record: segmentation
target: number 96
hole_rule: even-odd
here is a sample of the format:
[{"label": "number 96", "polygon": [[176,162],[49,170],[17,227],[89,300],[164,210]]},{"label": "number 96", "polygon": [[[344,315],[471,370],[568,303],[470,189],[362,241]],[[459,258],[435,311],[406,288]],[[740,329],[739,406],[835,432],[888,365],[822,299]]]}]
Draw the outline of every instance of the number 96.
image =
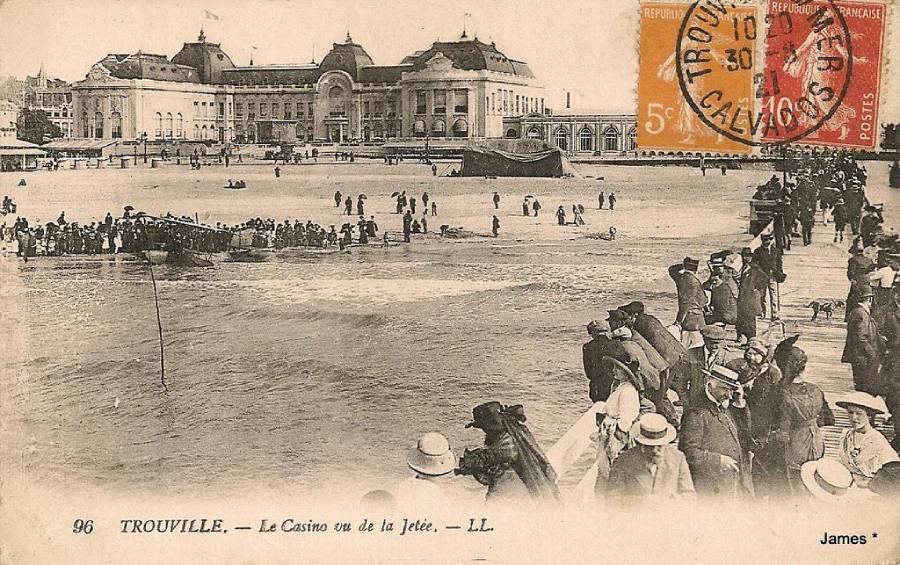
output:
[{"label": "number 96", "polygon": [[93,520],[88,520],[76,519],[73,524],[73,533],[77,534],[79,533],[90,534],[93,530]]}]

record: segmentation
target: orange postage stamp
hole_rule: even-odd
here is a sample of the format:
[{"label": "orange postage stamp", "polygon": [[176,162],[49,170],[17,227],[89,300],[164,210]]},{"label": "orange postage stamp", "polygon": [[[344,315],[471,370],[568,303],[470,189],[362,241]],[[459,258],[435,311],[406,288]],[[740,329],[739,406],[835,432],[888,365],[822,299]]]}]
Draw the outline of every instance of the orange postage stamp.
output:
[{"label": "orange postage stamp", "polygon": [[[750,152],[746,144],[729,138],[704,124],[688,103],[679,84],[679,75],[689,70],[680,68],[676,45],[680,30],[689,6],[683,3],[662,2],[641,4],[641,13],[638,94],[638,145],[644,150],[691,151],[743,154]],[[740,56],[753,46],[753,41],[741,33],[736,40],[730,26],[709,27],[710,37],[698,37],[716,48],[696,51],[683,56],[699,61],[718,61],[723,68],[733,68],[727,73],[690,75],[695,84],[703,83],[704,90],[728,92],[730,99],[743,106],[745,111],[753,111],[753,61]],[[738,7],[733,11],[737,17],[753,14],[753,8]],[[690,33],[703,34],[708,32],[704,30]]]}]

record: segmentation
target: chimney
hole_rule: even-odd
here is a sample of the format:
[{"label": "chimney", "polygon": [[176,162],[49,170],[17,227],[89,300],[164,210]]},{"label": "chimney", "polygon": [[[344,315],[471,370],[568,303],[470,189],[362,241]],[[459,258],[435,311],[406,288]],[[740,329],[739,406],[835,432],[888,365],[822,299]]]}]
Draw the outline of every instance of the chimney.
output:
[{"label": "chimney", "polygon": [[566,94],[566,108],[569,109],[571,108],[571,93],[567,91]]}]

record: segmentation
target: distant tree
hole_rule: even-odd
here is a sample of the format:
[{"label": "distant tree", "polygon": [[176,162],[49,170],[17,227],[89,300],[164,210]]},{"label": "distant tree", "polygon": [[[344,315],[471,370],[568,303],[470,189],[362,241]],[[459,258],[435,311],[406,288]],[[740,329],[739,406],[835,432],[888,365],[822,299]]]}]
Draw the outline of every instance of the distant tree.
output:
[{"label": "distant tree", "polygon": [[19,113],[17,122],[18,130],[18,138],[33,143],[40,144],[51,139],[62,137],[61,129],[50,121],[45,112],[41,110],[34,110],[23,108]]}]

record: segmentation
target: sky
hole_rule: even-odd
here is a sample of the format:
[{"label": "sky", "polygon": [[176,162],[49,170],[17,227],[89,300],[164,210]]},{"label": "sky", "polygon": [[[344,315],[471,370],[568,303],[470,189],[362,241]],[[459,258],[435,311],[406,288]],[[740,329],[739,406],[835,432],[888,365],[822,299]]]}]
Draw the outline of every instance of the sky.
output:
[{"label": "sky", "polygon": [[[547,105],[563,109],[566,90],[572,93],[572,107],[607,112],[635,113],[638,54],[639,0],[552,1],[530,0],[153,0],[0,0],[0,77],[35,75],[43,62],[47,74],[71,81],[83,79],[91,65],[108,53],[130,53],[138,50],[173,56],[186,41],[195,41],[202,25],[209,41],[219,43],[237,65],[247,65],[253,45],[255,64],[308,63],[314,56],[318,62],[334,42],[342,42],[348,30],[356,43],[361,44],[377,64],[397,64],[405,55],[429,47],[434,40],[456,40],[465,24],[469,34],[489,43],[492,39],[508,57],[526,61],[547,88]],[[900,92],[900,63],[887,68],[881,112],[881,122],[900,122],[900,95],[887,95]],[[897,31],[888,37],[887,53],[900,54],[900,9],[894,1],[888,25]],[[207,11],[219,19],[209,19]]]}]

